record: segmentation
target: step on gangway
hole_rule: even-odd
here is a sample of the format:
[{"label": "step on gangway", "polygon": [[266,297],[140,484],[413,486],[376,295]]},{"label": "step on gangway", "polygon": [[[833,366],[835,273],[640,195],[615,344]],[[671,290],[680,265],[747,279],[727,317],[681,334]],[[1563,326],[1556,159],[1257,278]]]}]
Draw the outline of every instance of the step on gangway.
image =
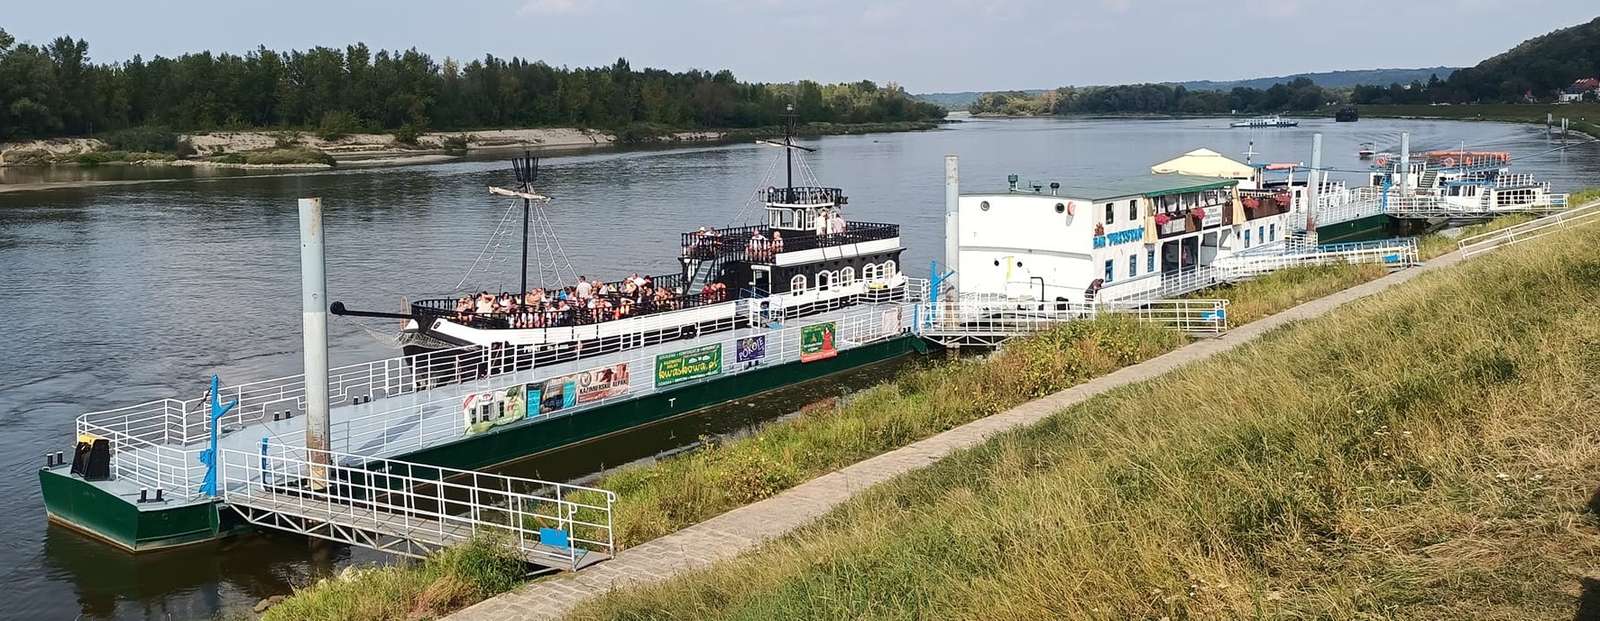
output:
[{"label": "step on gangway", "polygon": [[512,549],[525,562],[545,570],[575,571],[614,556],[612,512],[616,494],[605,490],[546,481],[296,447],[258,452],[220,448],[218,464],[218,497],[251,524],[416,558],[479,537],[489,537]]},{"label": "step on gangway", "polygon": [[1531,240],[1575,226],[1600,220],[1600,201],[1593,201],[1582,206],[1543,217],[1499,230],[1457,239],[1457,247],[1467,258],[1502,247]]}]

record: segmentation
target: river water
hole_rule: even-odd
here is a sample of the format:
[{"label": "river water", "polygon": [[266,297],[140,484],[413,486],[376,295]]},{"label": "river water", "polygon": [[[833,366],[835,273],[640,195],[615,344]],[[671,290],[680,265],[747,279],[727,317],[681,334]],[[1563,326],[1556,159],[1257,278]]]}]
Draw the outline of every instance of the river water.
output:
[{"label": "river water", "polygon": [[[507,164],[499,160],[472,159],[408,167],[339,170],[313,174],[182,178],[165,182],[0,193],[0,312],[8,321],[0,367],[0,469],[0,577],[8,591],[0,618],[196,618],[244,607],[348,561],[379,558],[338,546],[311,545],[296,536],[263,534],[135,557],[46,522],[35,476],[46,452],[70,449],[73,418],[81,413],[166,397],[199,395],[212,372],[233,383],[299,372],[300,335],[296,197],[319,196],[324,200],[330,297],[358,309],[399,310],[403,299],[451,293],[488,244],[490,260],[478,261],[465,286],[495,290],[516,287],[517,238],[491,235],[506,214],[507,200],[486,195],[485,186],[511,183]],[[920,275],[943,246],[943,155],[959,154],[964,191],[1002,190],[1008,173],[1030,180],[1072,182],[1147,174],[1149,165],[1202,146],[1239,158],[1252,143],[1258,161],[1309,161],[1313,132],[1325,133],[1324,163],[1353,183],[1362,177],[1356,150],[1363,141],[1397,152],[1400,131],[1411,131],[1414,150],[1467,147],[1511,151],[1518,169],[1533,172],[1563,191],[1600,182],[1600,150],[1592,143],[1556,153],[1541,127],[1492,123],[1378,120],[1347,124],[1311,119],[1295,129],[1231,130],[1222,119],[1146,120],[971,120],[928,132],[829,137],[804,142],[820,150],[806,158],[821,182],[846,189],[850,219],[902,224],[905,271]],[[567,256],[580,273],[610,280],[632,273],[674,272],[679,232],[733,222],[754,188],[784,183],[773,168],[777,149],[741,144],[673,150],[601,151],[545,158],[540,190],[555,198],[548,213]],[[844,381],[782,392],[514,466],[517,473],[567,479],[693,444],[700,435],[734,432],[890,375],[892,366]],[[335,365],[397,354],[380,336],[396,328],[393,321],[334,320],[330,326]],[[87,180],[164,176],[160,171],[9,172],[0,184],[72,177]]]}]

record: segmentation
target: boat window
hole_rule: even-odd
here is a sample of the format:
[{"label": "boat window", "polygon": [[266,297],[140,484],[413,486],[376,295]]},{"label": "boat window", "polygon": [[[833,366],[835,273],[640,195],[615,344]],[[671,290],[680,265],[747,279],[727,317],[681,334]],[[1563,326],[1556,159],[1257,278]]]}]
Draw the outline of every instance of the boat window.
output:
[{"label": "boat window", "polygon": [[1146,271],[1147,273],[1155,271],[1155,258],[1156,254],[1153,249],[1146,252]]},{"label": "boat window", "polygon": [[815,282],[817,290],[826,290],[831,286],[833,279],[832,273],[828,271],[822,271],[816,274]]},{"label": "boat window", "polygon": [[1128,218],[1130,222],[1139,220],[1137,199],[1129,200],[1128,209]]},{"label": "boat window", "polygon": [[1137,255],[1132,255],[1128,257],[1128,276],[1133,277],[1137,275],[1137,269],[1138,259]]},{"label": "boat window", "polygon": [[1113,260],[1106,260],[1104,263],[1104,283],[1109,283],[1113,282],[1114,272],[1114,264]]},{"label": "boat window", "polygon": [[806,277],[803,275],[795,275],[791,280],[791,292],[801,292],[805,290],[806,286]]},{"label": "boat window", "polygon": [[882,263],[881,273],[881,277],[886,279],[893,278],[895,274],[896,266],[894,260],[889,260]]},{"label": "boat window", "polygon": [[840,271],[839,284],[844,285],[848,285],[852,284],[855,278],[854,268],[846,266]]},{"label": "boat window", "polygon": [[1258,226],[1257,233],[1257,237],[1258,243],[1266,243],[1267,239],[1264,226]]},{"label": "boat window", "polygon": [[1109,203],[1105,205],[1105,224],[1108,225],[1114,223],[1114,205]]},{"label": "boat window", "polygon": [[1251,231],[1246,227],[1243,232],[1243,244],[1244,248],[1249,248],[1251,244]]},{"label": "boat window", "polygon": [[877,268],[875,264],[867,263],[862,269],[862,279],[869,281],[876,279],[877,275]]},{"label": "boat window", "polygon": [[1276,237],[1276,226],[1274,222],[1273,224],[1269,224],[1269,241],[1275,241]]}]

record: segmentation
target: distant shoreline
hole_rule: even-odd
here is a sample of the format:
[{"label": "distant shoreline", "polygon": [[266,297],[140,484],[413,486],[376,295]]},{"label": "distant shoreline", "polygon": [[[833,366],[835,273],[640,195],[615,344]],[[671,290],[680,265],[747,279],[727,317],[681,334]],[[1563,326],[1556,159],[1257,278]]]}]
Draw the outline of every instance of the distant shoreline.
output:
[{"label": "distant shoreline", "polygon": [[[108,151],[105,142],[90,138],[55,138],[0,144],[0,167],[21,169],[61,166],[80,168],[122,166],[177,167],[280,171],[282,175],[314,173],[339,168],[424,165],[503,151],[532,151],[544,154],[572,153],[626,146],[714,145],[781,134],[781,127],[740,129],[676,131],[654,128],[632,134],[573,128],[532,128],[430,133],[418,137],[415,145],[400,143],[394,134],[353,134],[328,141],[305,132],[269,131],[265,130],[197,133],[182,136],[199,152],[194,158],[178,160],[169,154],[139,153],[130,154]],[[280,175],[240,175],[232,176],[105,180],[83,180],[0,183],[0,193],[83,187],[98,187],[181,181],[203,181]],[[800,136],[860,134],[929,130],[954,121],[910,121],[848,124],[816,123],[798,127]],[[297,156],[302,160],[279,163],[247,163],[250,157],[280,153]],[[122,159],[92,164],[79,163],[76,159],[88,154],[107,154],[144,159]]]}]

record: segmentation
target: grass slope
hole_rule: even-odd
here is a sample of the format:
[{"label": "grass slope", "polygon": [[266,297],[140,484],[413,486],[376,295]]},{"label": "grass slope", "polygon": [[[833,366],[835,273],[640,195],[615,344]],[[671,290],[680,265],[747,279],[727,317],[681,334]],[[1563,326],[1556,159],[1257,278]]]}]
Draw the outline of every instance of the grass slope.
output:
[{"label": "grass slope", "polygon": [[615,592],[573,615],[583,619],[1085,618],[1571,619],[1581,601],[1600,602],[1593,559],[1600,557],[1595,481],[1600,478],[1600,304],[1600,261],[1589,248],[1600,241],[1600,227],[1591,226],[1492,254],[1346,307],[1335,314],[1273,332],[1257,343],[1154,380],[1113,392],[874,489],[814,524],[755,553],[651,588]]}]

